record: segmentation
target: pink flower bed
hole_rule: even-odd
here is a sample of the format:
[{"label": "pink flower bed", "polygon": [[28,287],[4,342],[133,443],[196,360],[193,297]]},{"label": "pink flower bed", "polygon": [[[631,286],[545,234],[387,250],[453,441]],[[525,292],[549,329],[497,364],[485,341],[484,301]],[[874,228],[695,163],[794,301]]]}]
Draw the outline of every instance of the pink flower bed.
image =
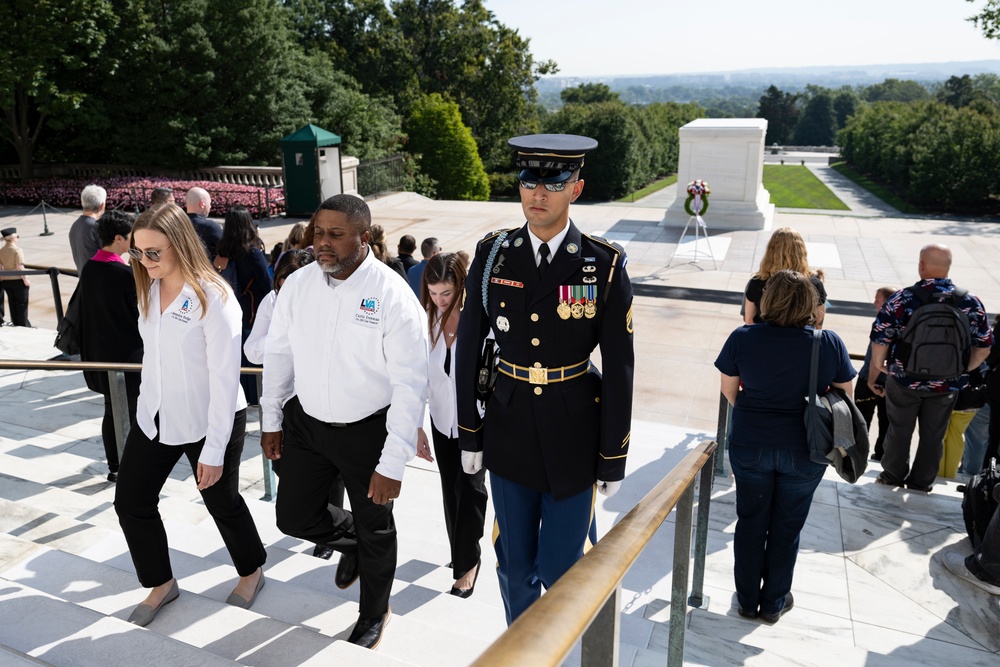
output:
[{"label": "pink flower bed", "polygon": [[108,191],[107,209],[140,210],[147,208],[152,190],[158,187],[173,189],[175,202],[183,208],[185,191],[193,187],[201,187],[208,191],[212,199],[212,216],[224,216],[231,206],[244,205],[255,218],[278,215],[284,211],[284,191],[279,188],[269,190],[265,187],[232,184],[209,181],[191,181],[137,177],[104,177],[100,178],[66,178],[30,180],[5,184],[8,204],[37,205],[43,198],[49,204],[59,208],[80,209],[80,193],[85,186],[93,183],[103,187]]}]

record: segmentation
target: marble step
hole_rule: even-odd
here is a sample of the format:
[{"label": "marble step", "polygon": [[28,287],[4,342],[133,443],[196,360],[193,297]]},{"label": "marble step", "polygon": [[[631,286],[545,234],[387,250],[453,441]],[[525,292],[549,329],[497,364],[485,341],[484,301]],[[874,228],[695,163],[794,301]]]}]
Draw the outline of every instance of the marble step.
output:
[{"label": "marble step", "polygon": [[[74,553],[81,551],[98,542],[113,531],[113,529],[76,520],[59,515],[33,504],[12,501],[0,498],[0,535],[16,537],[23,540]],[[0,552],[0,567],[5,562]]]},{"label": "marble step", "polygon": [[[178,601],[165,607],[145,632],[155,634],[224,660],[223,664],[239,663],[265,666],[344,664],[398,666],[412,663],[381,652],[365,651],[344,641],[356,617],[356,607],[351,613],[351,623],[337,636],[316,632],[302,626],[287,623],[259,613],[256,608],[275,585],[274,581],[261,592],[254,610],[244,610],[224,604],[232,584],[232,572],[221,572],[221,567],[187,576],[177,573],[182,592]],[[65,607],[76,607],[119,623],[128,630],[138,629],[124,621],[143,595],[132,573],[38,545],[16,563],[0,572],[0,578],[14,586],[30,587],[33,592],[57,600]],[[83,627],[64,618],[65,627]],[[217,664],[207,661],[169,664]],[[293,595],[287,595],[290,605],[298,602]],[[174,553],[172,561],[184,560]]]},{"label": "marble step", "polygon": [[[490,563],[485,563],[474,597],[464,600],[447,594],[453,582],[449,569],[413,556],[413,543],[401,539],[399,559],[390,601],[394,615],[393,636],[414,637],[421,646],[407,649],[405,643],[400,645],[404,658],[415,652],[425,658],[417,664],[467,664],[501,634],[506,627],[494,572]],[[266,544],[268,559],[264,569],[268,583],[255,604],[254,610],[290,624],[301,625],[332,636],[345,636],[357,619],[359,586],[355,585],[345,590],[338,589],[333,582],[338,556],[328,561],[310,556],[312,545],[283,535],[278,544]],[[227,596],[235,576],[229,556],[214,525],[189,526],[167,521],[165,525],[171,549],[171,564],[184,589],[222,600]],[[120,534],[111,534],[80,555],[131,573],[133,566],[124,539]],[[388,654],[396,640],[387,636],[381,651]]]},{"label": "marble step", "polygon": [[45,662],[37,658],[30,656],[11,647],[0,644],[0,664],[4,667],[52,667],[51,663]]}]

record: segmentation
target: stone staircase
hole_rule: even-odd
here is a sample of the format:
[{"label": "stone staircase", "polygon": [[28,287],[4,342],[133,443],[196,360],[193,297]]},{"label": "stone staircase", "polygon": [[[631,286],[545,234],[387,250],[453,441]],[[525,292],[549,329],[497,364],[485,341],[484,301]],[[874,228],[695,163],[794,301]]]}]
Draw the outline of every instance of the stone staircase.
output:
[{"label": "stone staircase", "polygon": [[[473,597],[465,601],[446,594],[452,583],[436,466],[417,460],[409,466],[395,511],[399,537],[399,561],[391,601],[393,616],[378,652],[361,650],[345,641],[357,617],[357,585],[343,592],[333,585],[335,562],[311,557],[312,545],[281,534],[274,525],[273,505],[264,501],[257,437],[248,437],[241,469],[242,489],[267,549],[266,585],[250,611],[224,604],[236,576],[215,526],[201,503],[186,462],[178,465],[163,488],[161,506],[182,595],[144,629],[123,620],[143,597],[113,509],[113,485],[105,481],[99,432],[102,403],[84,388],[80,374],[3,372],[0,382],[0,665],[248,665],[286,667],[293,665],[468,665],[505,630],[488,531],[483,540],[484,568]],[[952,663],[997,667],[1000,645],[995,632],[1000,613],[995,599],[942,572],[941,548],[966,549],[954,485],[943,485],[929,496],[893,492],[866,482],[853,487],[829,479],[820,486],[804,535],[795,584],[796,609],[774,626],[737,617],[732,598],[732,536],[735,520],[732,480],[719,478],[715,484],[706,575],[707,608],[689,611],[685,656],[687,665],[818,665],[895,667]],[[673,524],[672,515],[622,582],[621,665],[666,665]],[[628,480],[616,497],[600,500],[596,514],[603,534],[705,435],[635,420]],[[579,645],[564,664],[579,665]]]}]

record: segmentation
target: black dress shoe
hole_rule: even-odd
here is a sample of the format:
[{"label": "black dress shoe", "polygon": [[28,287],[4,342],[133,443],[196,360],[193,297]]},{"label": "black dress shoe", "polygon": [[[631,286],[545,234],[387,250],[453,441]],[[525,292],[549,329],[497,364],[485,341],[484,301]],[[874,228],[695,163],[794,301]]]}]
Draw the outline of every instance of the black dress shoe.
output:
[{"label": "black dress shoe", "polygon": [[776,623],[780,618],[783,615],[792,609],[794,604],[794,600],[791,591],[784,598],[785,605],[778,612],[759,612],[759,618],[771,624]]},{"label": "black dress shoe", "polygon": [[758,612],[753,610],[745,610],[742,606],[738,606],[738,616],[749,619],[758,619]]},{"label": "black dress shoe", "polygon": [[360,618],[352,631],[348,641],[353,644],[373,650],[377,648],[382,638],[383,632],[385,627],[388,623],[391,615],[391,606],[383,615],[372,618]]},{"label": "black dress shoe", "polygon": [[328,560],[332,557],[334,550],[329,546],[325,544],[316,544],[316,545],[312,553],[313,556],[321,559]]},{"label": "black dress shoe", "polygon": [[359,577],[359,565],[358,558],[356,553],[341,553],[335,577],[335,583],[338,588],[343,589],[349,588]]},{"label": "black dress shoe", "polygon": [[117,481],[117,472],[110,472],[107,476],[107,481],[114,483],[118,482]]},{"label": "black dress shoe", "polygon": [[471,587],[467,589],[461,589],[453,586],[450,591],[450,594],[464,599],[471,597],[474,591],[475,587],[481,568],[481,560],[478,560],[476,566],[476,570]]}]

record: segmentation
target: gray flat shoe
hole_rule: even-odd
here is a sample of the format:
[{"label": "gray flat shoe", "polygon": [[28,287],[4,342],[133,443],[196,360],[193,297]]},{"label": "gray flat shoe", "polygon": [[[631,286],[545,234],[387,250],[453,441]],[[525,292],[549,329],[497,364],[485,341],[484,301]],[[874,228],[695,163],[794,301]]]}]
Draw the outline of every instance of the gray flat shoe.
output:
[{"label": "gray flat shoe", "polygon": [[265,578],[262,571],[261,574],[253,594],[249,600],[244,599],[243,597],[235,593],[231,593],[226,602],[227,604],[245,609],[249,609],[256,599],[257,595],[264,586]]},{"label": "gray flat shoe", "polygon": [[179,595],[178,581],[174,579],[173,583],[167,594],[157,607],[154,608],[147,604],[140,604],[134,609],[127,620],[129,622],[143,627],[149,624],[156,616],[162,607],[177,599]]}]

